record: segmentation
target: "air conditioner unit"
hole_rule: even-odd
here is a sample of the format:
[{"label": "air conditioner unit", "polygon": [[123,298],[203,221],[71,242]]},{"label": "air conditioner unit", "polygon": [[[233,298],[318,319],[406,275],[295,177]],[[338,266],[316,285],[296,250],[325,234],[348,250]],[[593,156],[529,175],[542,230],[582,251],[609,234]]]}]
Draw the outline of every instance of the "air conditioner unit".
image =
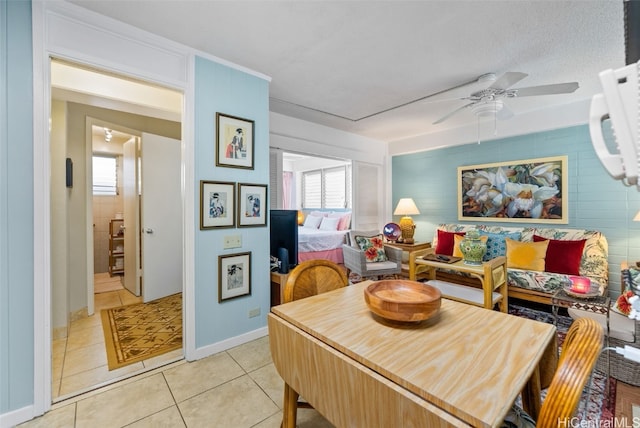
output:
[{"label": "air conditioner unit", "polygon": [[[594,95],[591,103],[589,124],[592,143],[597,155],[610,175],[615,179],[621,180],[627,185],[636,185],[640,191],[639,173],[640,169],[640,95],[639,91],[640,71],[640,61],[619,69],[602,71],[599,76],[603,89],[603,93]],[[603,123],[609,118],[617,147],[617,151],[611,152],[605,141],[603,129]]]}]

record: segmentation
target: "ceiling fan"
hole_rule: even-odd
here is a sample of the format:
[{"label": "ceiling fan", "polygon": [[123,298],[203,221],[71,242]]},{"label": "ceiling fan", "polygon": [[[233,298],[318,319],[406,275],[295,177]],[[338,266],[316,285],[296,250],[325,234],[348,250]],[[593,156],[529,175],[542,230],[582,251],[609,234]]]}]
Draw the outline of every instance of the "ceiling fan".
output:
[{"label": "ceiling fan", "polygon": [[476,116],[480,117],[494,115],[499,119],[507,119],[513,116],[512,112],[505,104],[503,100],[510,98],[516,98],[543,95],[573,93],[579,86],[578,82],[573,82],[527,87],[515,89],[509,89],[515,84],[528,76],[528,74],[519,72],[505,72],[497,81],[495,74],[491,73],[479,77],[477,82],[495,82],[488,87],[472,93],[469,96],[456,99],[471,101],[464,105],[449,113],[433,123],[435,125],[443,122],[462,110],[471,109]]}]

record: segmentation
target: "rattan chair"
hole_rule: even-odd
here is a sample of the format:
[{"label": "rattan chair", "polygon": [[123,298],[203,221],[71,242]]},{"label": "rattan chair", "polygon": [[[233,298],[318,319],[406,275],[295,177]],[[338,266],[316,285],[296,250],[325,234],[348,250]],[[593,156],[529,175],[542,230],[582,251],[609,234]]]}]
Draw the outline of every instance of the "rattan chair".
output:
[{"label": "rattan chair", "polygon": [[364,251],[360,249],[355,241],[355,236],[366,236],[368,237],[378,235],[379,231],[355,231],[353,230],[349,232],[349,243],[343,245],[343,251],[344,265],[347,269],[347,275],[352,272],[357,274],[364,279],[372,277],[380,278],[385,275],[399,275],[402,270],[402,251],[401,249],[385,245],[384,250],[388,260],[383,262],[367,262]]},{"label": "rattan chair", "polygon": [[[535,426],[545,428],[557,428],[560,424],[571,425],[570,420],[578,409],[584,388],[589,380],[602,349],[604,334],[603,327],[595,320],[588,318],[582,318],[573,322],[567,333],[562,349],[556,370],[540,410]],[[531,424],[508,423],[506,419],[503,427],[531,426]],[[522,411],[516,410],[511,412],[522,416]],[[529,420],[525,416],[522,420]],[[507,419],[511,419],[508,414]]]},{"label": "rattan chair", "polygon": [[[290,273],[287,279],[284,290],[283,303],[286,303],[334,290],[348,285],[348,279],[344,269],[340,266],[328,260],[317,259],[300,262]],[[296,401],[296,407],[293,414],[289,415],[295,425],[297,417],[297,408],[313,408],[309,403],[299,400],[299,394],[285,383],[284,396],[285,403],[291,396],[291,399]]]}]

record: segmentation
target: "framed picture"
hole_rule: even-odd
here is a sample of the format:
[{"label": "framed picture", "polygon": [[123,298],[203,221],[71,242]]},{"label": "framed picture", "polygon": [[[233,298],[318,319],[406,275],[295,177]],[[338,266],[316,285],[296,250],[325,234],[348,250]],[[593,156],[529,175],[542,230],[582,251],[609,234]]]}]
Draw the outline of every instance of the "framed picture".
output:
[{"label": "framed picture", "polygon": [[254,169],[254,121],[249,120],[227,115],[220,113],[216,113],[216,166],[250,169]]},{"label": "framed picture", "polygon": [[218,302],[220,302],[242,296],[251,294],[251,252],[240,253],[218,256]]},{"label": "framed picture", "polygon": [[267,185],[239,183],[238,186],[238,227],[253,227],[266,226],[267,196]]},{"label": "framed picture", "polygon": [[542,158],[458,167],[458,220],[464,220],[568,224],[569,219],[568,213],[567,168],[567,156]]},{"label": "framed picture", "polygon": [[221,228],[229,228],[235,226],[235,183],[231,182],[200,181],[200,229]]}]

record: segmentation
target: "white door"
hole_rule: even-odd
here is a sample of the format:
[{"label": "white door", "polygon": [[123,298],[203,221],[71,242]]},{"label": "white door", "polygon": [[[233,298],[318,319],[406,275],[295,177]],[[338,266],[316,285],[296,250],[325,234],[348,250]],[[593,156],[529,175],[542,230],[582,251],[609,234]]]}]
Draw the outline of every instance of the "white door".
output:
[{"label": "white door", "polygon": [[123,193],[125,238],[124,245],[124,287],[136,296],[140,296],[141,292],[140,245],[139,212],[138,167],[138,138],[135,137],[123,144]]},{"label": "white door", "polygon": [[177,293],[182,291],[182,247],[183,243],[182,230],[181,141],[146,133],[142,135],[141,148],[141,188],[142,272],[142,289],[143,301],[146,302]]}]

